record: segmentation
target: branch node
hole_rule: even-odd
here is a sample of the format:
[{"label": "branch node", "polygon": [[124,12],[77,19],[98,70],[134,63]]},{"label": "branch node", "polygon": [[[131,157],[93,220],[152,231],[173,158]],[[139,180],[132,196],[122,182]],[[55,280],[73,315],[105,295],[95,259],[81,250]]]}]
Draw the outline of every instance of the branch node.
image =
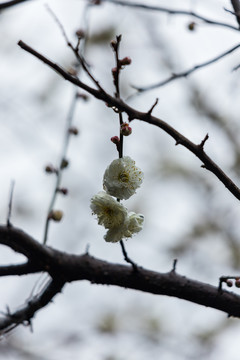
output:
[{"label": "branch node", "polygon": [[206,135],[199,145],[198,145],[201,150],[204,150],[204,146],[206,142],[209,138],[208,132]]},{"label": "branch node", "polygon": [[174,259],[173,262],[173,264],[171,272],[174,273],[176,272],[176,268],[178,260],[179,259]]},{"label": "branch node", "polygon": [[176,146],[181,144],[182,143],[180,139],[177,139],[175,145]]},{"label": "branch node", "polygon": [[159,99],[157,97],[155,101],[155,102],[147,113],[149,116],[151,115],[153,110],[156,106],[158,103]]}]

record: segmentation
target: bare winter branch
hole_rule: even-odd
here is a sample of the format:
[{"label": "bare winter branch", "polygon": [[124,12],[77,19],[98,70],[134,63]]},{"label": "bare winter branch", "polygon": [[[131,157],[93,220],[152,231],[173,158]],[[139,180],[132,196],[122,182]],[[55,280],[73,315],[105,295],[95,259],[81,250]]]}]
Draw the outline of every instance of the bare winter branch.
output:
[{"label": "bare winter branch", "polygon": [[143,87],[131,86],[139,92],[143,92],[151,90],[156,88],[161,87],[177,79],[185,77],[185,78],[194,72],[198,70],[214,63],[226,56],[230,54],[236,50],[240,47],[240,44],[237,45],[221,54],[214,58],[203,63],[196,65],[193,67],[183,72],[171,74],[173,75],[164,80],[155,84],[149,86]]},{"label": "bare winter branch", "polygon": [[45,57],[21,41],[17,44],[26,51],[30,53],[49,66],[64,78],[79,87],[85,90],[96,98],[101,100],[108,104],[108,106],[116,108],[120,111],[127,113],[130,120],[137,119],[159,127],[176,140],[176,144],[180,144],[185,147],[199,158],[203,163],[205,168],[214,174],[239,201],[240,199],[240,189],[206,153],[199,145],[195,144],[164,121],[149,114],[149,112],[140,112],[131,107],[120,99],[113,97],[105,92],[92,88],[79,80],[78,78],[74,77],[68,73],[62,68]]},{"label": "bare winter branch", "polygon": [[106,2],[111,3],[117,5],[124,6],[141,9],[144,10],[161,12],[166,13],[170,15],[180,15],[193,17],[203,21],[204,22],[208,24],[213,25],[224,27],[239,31],[239,29],[229,24],[209,19],[194,12],[190,11],[166,8],[157,6],[145,5],[145,4],[119,0],[102,0],[102,2]]},{"label": "bare winter branch", "polygon": [[[97,259],[87,254],[76,256],[55,250],[40,244],[28,235],[17,229],[0,226],[0,243],[4,244],[16,250],[21,253],[27,253],[29,258],[38,259],[38,264],[42,269],[50,274],[53,279],[47,285],[40,294],[32,298],[19,310],[13,313],[8,313],[4,318],[0,319],[0,330],[4,331],[13,326],[24,323],[29,323],[36,312],[48,304],[56,294],[60,292],[65,283],[74,281],[87,280],[92,283],[106,285],[114,285],[159,295],[165,295],[175,297],[186,300],[222,311],[228,314],[229,316],[240,317],[240,296],[224,290],[219,291],[218,287],[213,286],[193,280],[177,274],[175,268],[166,273],[160,273],[148,270],[138,267],[138,271],[134,271],[133,267],[111,263]],[[34,258],[31,249],[35,249],[34,254]]]}]

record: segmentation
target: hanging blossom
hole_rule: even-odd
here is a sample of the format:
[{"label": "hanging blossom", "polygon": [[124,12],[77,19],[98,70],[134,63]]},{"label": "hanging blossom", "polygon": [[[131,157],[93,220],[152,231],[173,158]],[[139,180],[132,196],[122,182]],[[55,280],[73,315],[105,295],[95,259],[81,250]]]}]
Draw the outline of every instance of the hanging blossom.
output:
[{"label": "hanging blossom", "polygon": [[143,226],[144,219],[144,215],[133,213],[135,212],[130,212],[126,221],[123,226],[119,227],[114,227],[108,230],[108,231],[104,237],[105,241],[108,242],[117,242],[123,239],[124,238],[130,238],[135,234],[141,231]]},{"label": "hanging blossom", "polygon": [[103,186],[105,191],[109,194],[119,199],[127,199],[131,197],[136,191],[136,190],[141,184],[143,180],[143,172],[135,165],[135,161],[130,158],[129,156],[125,156],[125,157],[115,160],[109,165],[104,174],[103,181]]},{"label": "hanging blossom", "polygon": [[92,197],[90,206],[93,213],[97,215],[98,220],[98,224],[102,225],[106,228],[109,229],[122,227],[126,221],[128,213],[126,208],[112,197],[103,191],[99,192],[99,193]]},{"label": "hanging blossom", "polygon": [[98,224],[103,225],[108,231],[104,237],[105,241],[110,242],[117,242],[125,238],[130,238],[136,233],[142,230],[143,223],[144,219],[143,215],[132,212],[128,213],[126,208],[112,197],[104,192],[102,191],[92,197],[91,202],[91,207],[93,214],[97,214]]}]

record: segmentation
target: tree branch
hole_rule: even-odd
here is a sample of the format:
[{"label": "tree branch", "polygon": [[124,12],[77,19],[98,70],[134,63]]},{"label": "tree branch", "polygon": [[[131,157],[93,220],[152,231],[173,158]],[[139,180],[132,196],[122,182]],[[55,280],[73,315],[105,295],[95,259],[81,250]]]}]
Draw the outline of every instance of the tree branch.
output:
[{"label": "tree branch", "polygon": [[237,199],[240,200],[240,189],[206,153],[201,145],[195,144],[164,121],[151,115],[149,112],[140,112],[131,107],[121,100],[112,96],[105,92],[92,88],[79,80],[78,78],[74,77],[68,73],[62,68],[45,57],[33,49],[23,42],[19,41],[18,45],[23,49],[39,59],[49,66],[59,74],[63,76],[64,79],[69,81],[79,87],[85,90],[96,98],[103,101],[110,107],[116,108],[120,111],[127,113],[130,121],[134,119],[140,120],[159,127],[176,140],[176,145],[180,144],[185,147],[199,158],[203,164],[202,166],[214,174]]},{"label": "tree branch", "polygon": [[[0,226],[0,242],[10,247],[16,249],[14,244],[18,242],[18,247],[17,251],[21,253],[27,253],[26,248],[35,249],[35,256],[44,271],[48,272],[53,279],[45,288],[40,295],[34,297],[21,309],[12,314],[7,314],[5,319],[0,320],[0,330],[7,329],[10,325],[22,323],[26,321],[30,322],[31,319],[37,311],[48,304],[58,292],[60,292],[65,283],[74,281],[87,280],[92,283],[106,285],[114,285],[125,288],[137,290],[158,295],[165,295],[175,297],[222,311],[228,314],[229,316],[240,317],[240,296],[224,290],[219,291],[218,287],[213,286],[187,278],[178,274],[173,270],[166,273],[160,273],[139,267],[137,272],[133,270],[132,266],[127,266],[118,264],[114,264],[97,259],[87,254],[81,255],[72,255],[52,249],[37,242],[27,234],[15,228],[8,229],[4,226]],[[6,244],[6,230],[8,234],[8,243]],[[31,258],[32,251],[29,249],[28,253]],[[48,257],[45,256],[45,252],[48,252]]]},{"label": "tree branch", "polygon": [[196,65],[193,67],[183,72],[171,74],[173,75],[162,81],[149,86],[143,87],[131,86],[139,92],[143,92],[154,89],[160,87],[161,87],[177,79],[189,76],[190,74],[202,68],[212,64],[216,62],[226,56],[230,54],[236,50],[240,47],[240,44],[239,44],[235,46],[214,58],[203,63]]},{"label": "tree branch", "polygon": [[36,312],[44,307],[50,303],[55,295],[61,291],[64,284],[60,281],[56,280],[50,280],[46,286],[41,293],[31,299],[27,301],[26,305],[21,308],[21,309],[16,311],[11,314],[9,310],[2,319],[0,317],[0,333],[5,333],[11,330],[17,326],[21,324],[27,325],[31,325],[31,320],[34,316]]},{"label": "tree branch", "polygon": [[215,25],[232,29],[233,30],[239,31],[239,28],[233,26],[229,24],[212,20],[202,16],[194,12],[190,11],[180,10],[161,7],[155,6],[146,5],[141,3],[133,3],[128,1],[114,0],[101,0],[102,2],[106,2],[111,3],[115,5],[125,6],[129,7],[138,8],[144,10],[162,12],[166,13],[170,15],[181,15],[194,17],[202,21],[211,25]]},{"label": "tree branch", "polygon": [[3,3],[0,4],[0,10],[5,9],[11,7],[15,5],[17,5],[26,1],[30,1],[28,0],[10,0],[12,1],[7,1]]},{"label": "tree branch", "polygon": [[231,2],[235,12],[236,19],[240,27],[240,1],[238,0],[231,0]]}]

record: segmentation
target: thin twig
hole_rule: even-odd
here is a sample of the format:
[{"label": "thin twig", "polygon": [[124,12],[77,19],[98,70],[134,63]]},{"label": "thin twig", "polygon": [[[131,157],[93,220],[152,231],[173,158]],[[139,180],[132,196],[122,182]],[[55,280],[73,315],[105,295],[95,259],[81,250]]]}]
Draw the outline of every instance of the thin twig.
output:
[{"label": "thin twig", "polygon": [[[77,90],[74,90],[74,94],[70,105],[67,117],[66,124],[65,134],[63,146],[58,168],[56,175],[56,180],[54,190],[50,202],[46,219],[45,224],[43,242],[46,245],[49,228],[50,222],[51,220],[49,216],[53,210],[57,197],[59,193],[60,184],[61,184],[63,168],[62,165],[66,159],[67,152],[71,136],[71,132],[68,130],[71,128],[78,99],[78,94]],[[68,39],[67,35],[63,26],[55,14],[47,4],[46,6],[48,10],[53,17],[60,29],[68,46],[73,47]],[[85,48],[88,29],[88,23],[89,22],[85,21],[85,36],[81,43],[80,49],[78,43],[78,51],[83,53]],[[83,13],[83,20],[87,20],[87,14],[89,10],[89,4],[87,4]],[[78,66],[78,73],[80,72],[80,68]],[[81,64],[79,61],[79,65]]]},{"label": "thin twig", "polygon": [[24,305],[21,309],[16,311],[12,313],[7,313],[4,318],[0,319],[0,330],[3,334],[21,324],[26,325],[31,325],[31,320],[37,311],[41,309],[51,302],[51,301],[56,294],[60,292],[64,284],[60,281],[54,280],[50,280],[47,285],[38,296],[35,296]]},{"label": "thin twig", "polygon": [[62,152],[62,154],[60,158],[58,169],[56,175],[56,179],[53,193],[50,202],[46,218],[44,230],[43,243],[46,244],[49,230],[49,226],[51,221],[51,217],[49,215],[52,211],[54,207],[57,197],[59,193],[59,189],[61,184],[62,176],[64,168],[62,165],[66,160],[66,156],[70,138],[71,134],[70,135],[69,129],[71,126],[77,102],[77,97],[76,93],[71,102],[68,115],[67,118],[67,124],[65,132],[65,137]]},{"label": "thin twig", "polygon": [[134,3],[129,1],[113,0],[100,0],[103,2],[107,2],[115,5],[128,6],[126,7],[138,8],[144,10],[154,11],[167,13],[170,15],[182,15],[187,16],[194,17],[208,24],[213,25],[224,27],[237,31],[239,31],[239,28],[233,26],[233,25],[209,19],[194,12],[190,11],[180,10],[161,7],[148,5],[140,3]]},{"label": "thin twig", "polygon": [[10,191],[9,201],[8,208],[7,223],[7,227],[11,227],[11,221],[10,223],[12,209],[13,195],[15,183],[15,181],[13,181],[11,182]]},{"label": "thin twig", "polygon": [[198,70],[214,63],[226,56],[230,54],[236,50],[240,47],[240,44],[239,44],[235,46],[214,58],[203,63],[196,65],[193,67],[183,72],[171,74],[173,75],[171,76],[165,80],[149,86],[143,87],[131,86],[136,90],[141,93],[150,90],[160,87],[161,87],[177,79],[189,76],[192,73]]},{"label": "thin twig", "polygon": [[[79,51],[79,45],[83,40],[85,45],[86,41],[86,33],[85,31],[85,36],[81,39],[80,43],[80,38],[79,38],[76,46],[74,47],[70,40],[69,40],[66,32],[64,28],[64,27],[60,21],[57,16],[49,6],[50,5],[46,5],[46,7],[51,15],[54,19],[59,27],[62,33],[67,45],[73,52],[79,63],[82,67],[91,80],[95,83],[99,90],[104,91],[100,84],[91,73],[87,64],[87,63],[84,58],[83,54],[84,53]],[[89,8],[91,4],[86,4],[87,8]]]}]

